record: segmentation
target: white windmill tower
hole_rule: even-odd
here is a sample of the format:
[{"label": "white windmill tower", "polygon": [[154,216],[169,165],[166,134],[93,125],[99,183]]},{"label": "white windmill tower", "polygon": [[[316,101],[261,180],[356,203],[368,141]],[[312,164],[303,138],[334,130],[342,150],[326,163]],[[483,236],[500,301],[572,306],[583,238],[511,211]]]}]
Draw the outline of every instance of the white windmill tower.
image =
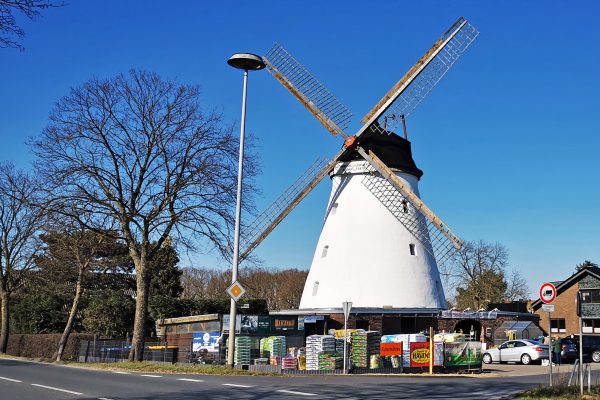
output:
[{"label": "white windmill tower", "polygon": [[[459,18],[450,28],[387,93],[362,120],[364,124],[353,137],[344,133],[352,114],[319,82],[281,46],[275,45],[263,58],[269,72],[307,108],[333,135],[341,135],[345,140],[342,148],[330,161],[318,161],[247,228],[244,236],[242,260],[264,239],[326,175],[330,174],[333,184],[325,221],[300,303],[300,309],[338,308],[344,300],[352,300],[355,307],[445,308],[445,300],[437,264],[443,262],[462,246],[462,241],[421,200],[418,193],[418,182],[422,174],[413,161],[404,121],[479,34],[465,19]],[[401,124],[404,129],[404,138],[393,133]]]}]

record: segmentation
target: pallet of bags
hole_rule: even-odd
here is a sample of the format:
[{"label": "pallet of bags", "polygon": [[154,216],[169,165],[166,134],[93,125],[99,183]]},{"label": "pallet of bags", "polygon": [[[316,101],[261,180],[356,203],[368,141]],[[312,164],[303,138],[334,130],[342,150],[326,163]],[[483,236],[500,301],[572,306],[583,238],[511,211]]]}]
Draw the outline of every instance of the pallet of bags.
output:
[{"label": "pallet of bags", "polygon": [[285,356],[281,358],[281,363],[282,369],[297,369],[298,367],[298,360],[296,357],[292,356]]},{"label": "pallet of bags", "polygon": [[306,370],[319,370],[319,353],[324,351],[329,352],[335,352],[335,338],[330,335],[312,335],[307,337],[306,342]]},{"label": "pallet of bags", "polygon": [[242,365],[246,364],[247,365],[251,364],[252,338],[245,336],[238,336],[235,338],[235,342],[234,363],[237,365]]},{"label": "pallet of bags", "polygon": [[342,357],[337,356],[335,352],[327,351],[321,351],[318,355],[318,370],[333,370],[342,368],[343,361]]}]

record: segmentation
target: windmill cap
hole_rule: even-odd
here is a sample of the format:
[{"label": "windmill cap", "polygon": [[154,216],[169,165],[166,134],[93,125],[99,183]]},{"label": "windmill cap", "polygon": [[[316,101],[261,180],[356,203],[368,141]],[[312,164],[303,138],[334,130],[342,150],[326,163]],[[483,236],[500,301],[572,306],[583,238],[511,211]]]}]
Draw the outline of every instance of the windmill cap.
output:
[{"label": "windmill cap", "polygon": [[[400,170],[415,176],[420,179],[423,173],[416,165],[412,157],[411,142],[390,131],[389,134],[373,133],[360,142],[360,146],[367,151],[372,150],[388,167]],[[356,152],[352,152],[342,158],[338,161],[346,162],[360,160],[364,159]]]}]

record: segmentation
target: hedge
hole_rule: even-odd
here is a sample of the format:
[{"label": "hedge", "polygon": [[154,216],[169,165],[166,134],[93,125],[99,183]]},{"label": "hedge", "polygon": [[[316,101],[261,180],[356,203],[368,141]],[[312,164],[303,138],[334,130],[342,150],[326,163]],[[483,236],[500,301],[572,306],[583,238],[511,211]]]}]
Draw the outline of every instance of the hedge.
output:
[{"label": "hedge", "polygon": [[[46,359],[55,359],[61,334],[58,333],[54,334],[11,334],[8,341],[7,354],[22,357]],[[79,349],[79,345],[82,340],[93,340],[93,334],[79,333],[72,333],[70,336],[64,351],[62,359],[66,361],[76,361],[78,356]]]}]

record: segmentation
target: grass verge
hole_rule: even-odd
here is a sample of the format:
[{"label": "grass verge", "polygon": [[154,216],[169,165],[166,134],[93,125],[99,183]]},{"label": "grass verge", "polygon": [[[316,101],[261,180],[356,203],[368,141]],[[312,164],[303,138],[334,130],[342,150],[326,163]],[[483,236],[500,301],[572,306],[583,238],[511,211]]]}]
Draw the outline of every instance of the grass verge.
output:
[{"label": "grass verge", "polygon": [[516,395],[517,399],[532,400],[548,400],[552,399],[571,400],[600,400],[600,385],[593,385],[589,394],[587,391],[587,387],[584,388],[584,396],[580,395],[580,386],[566,386],[540,387],[521,392]]},{"label": "grass verge", "polygon": [[214,365],[198,365],[176,364],[160,364],[149,362],[129,362],[107,363],[90,363],[68,362],[63,364],[80,367],[96,369],[141,372],[173,373],[186,374],[221,375],[236,375],[259,376],[280,376],[280,374],[272,373],[251,372],[246,370],[232,369],[226,366]]}]

